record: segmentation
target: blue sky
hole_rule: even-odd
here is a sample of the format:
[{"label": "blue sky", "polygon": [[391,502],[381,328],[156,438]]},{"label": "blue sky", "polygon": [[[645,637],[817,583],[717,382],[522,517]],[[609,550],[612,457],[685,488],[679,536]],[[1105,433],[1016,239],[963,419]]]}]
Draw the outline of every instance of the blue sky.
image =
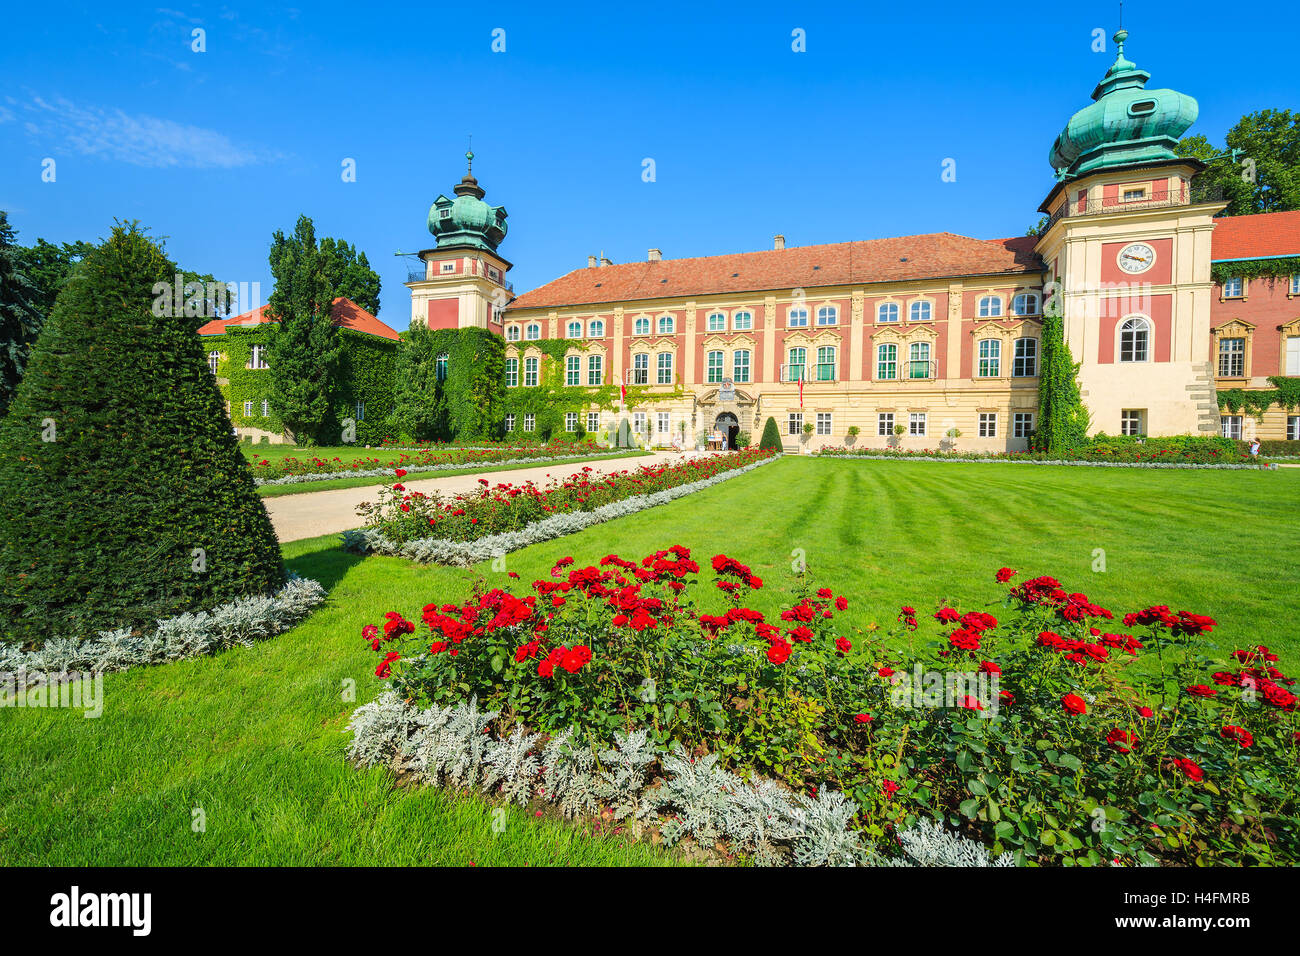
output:
[{"label": "blue sky", "polygon": [[[407,261],[392,254],[432,246],[425,222],[430,203],[463,176],[467,135],[473,134],[476,173],[491,202],[508,208],[510,232],[501,248],[520,292],[572,270],[602,250],[615,261],[641,260],[651,246],[672,258],[768,248],[775,233],[798,245],[947,230],[986,239],[1022,234],[1052,183],[1047,149],[1112,61],[1118,4],[900,4],[887,14],[860,4],[738,4],[722,10],[696,4],[386,4],[252,5],[10,5],[0,78],[0,201],[23,242],[102,238],[116,217],[144,222],[185,267],[271,288],[266,256],[271,233],[308,213],[319,231],[360,245],[383,278],[381,318],[400,330],[408,325]],[[1195,0],[1178,8],[1129,2],[1127,55],[1152,75],[1151,87],[1171,86],[1200,100],[1199,131],[1218,143],[1237,117],[1256,108],[1299,108],[1290,5],[1259,3],[1225,35],[1220,7]],[[206,30],[206,53],[190,51],[195,27]],[[345,158],[356,160],[357,182],[341,181]],[[806,52],[791,51],[794,29],[806,31]],[[40,180],[45,158],[56,160],[55,182]],[[942,182],[942,162],[955,159],[956,182]],[[655,182],[642,181],[643,159],[655,160]],[[505,53],[491,51],[495,29],[505,30]],[[1098,27],[1107,35],[1105,52],[1091,49]]]}]

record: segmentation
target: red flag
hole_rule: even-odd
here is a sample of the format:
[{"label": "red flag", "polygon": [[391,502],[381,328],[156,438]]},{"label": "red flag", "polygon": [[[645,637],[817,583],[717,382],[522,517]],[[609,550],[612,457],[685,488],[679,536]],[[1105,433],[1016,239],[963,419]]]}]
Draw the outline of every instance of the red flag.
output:
[{"label": "red flag", "polygon": [[804,406],[803,392],[804,390],[804,378],[801,373],[799,381],[799,392],[800,404],[801,410]]},{"label": "red flag", "polygon": [[626,405],[626,386],[625,379],[620,382],[620,400],[622,404]]}]

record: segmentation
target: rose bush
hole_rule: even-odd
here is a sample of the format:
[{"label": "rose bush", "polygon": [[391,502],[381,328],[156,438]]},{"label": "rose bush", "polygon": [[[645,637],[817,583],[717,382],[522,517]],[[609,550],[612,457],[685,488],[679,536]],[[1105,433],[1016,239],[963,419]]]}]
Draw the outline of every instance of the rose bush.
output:
[{"label": "rose bush", "polygon": [[[597,740],[644,728],[658,744],[712,752],[736,772],[774,776],[805,795],[836,789],[854,800],[863,834],[885,849],[921,818],[945,819],[998,852],[1012,852],[1022,864],[1296,863],[1300,838],[1295,779],[1300,748],[1296,698],[1273,653],[1258,644],[1217,662],[1201,656],[1199,639],[1215,627],[1211,618],[1155,605],[1120,618],[1046,575],[1021,582],[1009,567],[995,573],[1004,591],[1000,610],[902,607],[893,626],[866,637],[842,624],[851,600],[800,577],[792,604],[770,616],[751,607],[765,583],[747,566],[725,554],[712,557],[709,581],[687,548],[676,546],[632,562],[612,553],[585,567],[566,557],[525,592],[480,586],[462,603],[427,604],[415,623],[394,610],[362,633],[380,659],[377,671],[405,700],[449,706],[473,694],[511,725],[549,734],[573,726]],[[1147,657],[1144,677],[1130,668]]]},{"label": "rose bush", "polygon": [[432,465],[472,467],[511,462],[519,459],[558,458],[597,455],[612,450],[594,442],[583,442],[555,440],[545,445],[520,443],[485,448],[481,443],[476,447],[462,448],[452,445],[431,445],[411,453],[403,452],[394,457],[363,456],[344,461],[339,455],[325,460],[317,456],[304,459],[289,457],[278,460],[256,458],[250,463],[255,478],[265,480],[304,475],[345,475],[356,472],[368,473],[381,469],[417,469]]},{"label": "rose bush", "polygon": [[565,479],[554,479],[545,485],[500,483],[493,485],[481,478],[478,493],[447,496],[410,491],[399,482],[381,491],[377,501],[363,503],[357,510],[367,527],[378,529],[387,540],[398,543],[430,538],[465,542],[520,529],[554,515],[572,512],[591,512],[604,505],[697,482],[771,458],[774,452],[748,450],[694,459],[675,464],[645,465],[633,471],[597,472],[590,466]]}]

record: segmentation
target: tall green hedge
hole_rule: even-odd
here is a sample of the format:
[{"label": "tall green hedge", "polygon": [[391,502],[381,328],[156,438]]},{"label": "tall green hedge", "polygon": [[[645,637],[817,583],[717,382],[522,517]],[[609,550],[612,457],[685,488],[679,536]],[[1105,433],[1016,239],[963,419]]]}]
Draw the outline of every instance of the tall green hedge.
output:
[{"label": "tall green hedge", "polygon": [[229,424],[201,342],[188,318],[155,316],[150,307],[154,282],[171,282],[177,269],[157,245],[133,225],[116,227],[107,241],[88,256],[63,291],[32,351],[28,368],[0,431],[0,634],[33,647],[52,637],[84,638],[123,626],[147,627],[157,618],[209,608],[243,596],[272,593],[286,580],[276,536]]},{"label": "tall green hedge", "polygon": [[1041,332],[1041,362],[1039,388],[1039,410],[1038,425],[1031,442],[1033,449],[1051,452],[1064,451],[1078,446],[1086,441],[1091,418],[1083,404],[1077,379],[1079,365],[1074,362],[1064,336],[1063,319],[1049,308],[1044,314]]},{"label": "tall green hedge", "polygon": [[769,416],[765,424],[759,447],[760,449],[781,451],[783,447],[778,426],[774,417]]}]

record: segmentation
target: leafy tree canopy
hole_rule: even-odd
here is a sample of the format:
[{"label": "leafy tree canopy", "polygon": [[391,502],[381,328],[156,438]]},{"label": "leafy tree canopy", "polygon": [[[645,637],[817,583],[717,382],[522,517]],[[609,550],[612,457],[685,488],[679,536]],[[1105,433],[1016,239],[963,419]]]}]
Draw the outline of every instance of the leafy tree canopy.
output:
[{"label": "leafy tree canopy", "polygon": [[1179,142],[1177,151],[1180,156],[1197,159],[1210,165],[1194,180],[1193,199],[1221,198],[1229,202],[1223,214],[1232,216],[1300,209],[1300,114],[1285,110],[1264,109],[1243,116],[1226,134],[1226,149],[1238,151],[1235,160],[1216,147],[1203,135],[1188,136]]}]

